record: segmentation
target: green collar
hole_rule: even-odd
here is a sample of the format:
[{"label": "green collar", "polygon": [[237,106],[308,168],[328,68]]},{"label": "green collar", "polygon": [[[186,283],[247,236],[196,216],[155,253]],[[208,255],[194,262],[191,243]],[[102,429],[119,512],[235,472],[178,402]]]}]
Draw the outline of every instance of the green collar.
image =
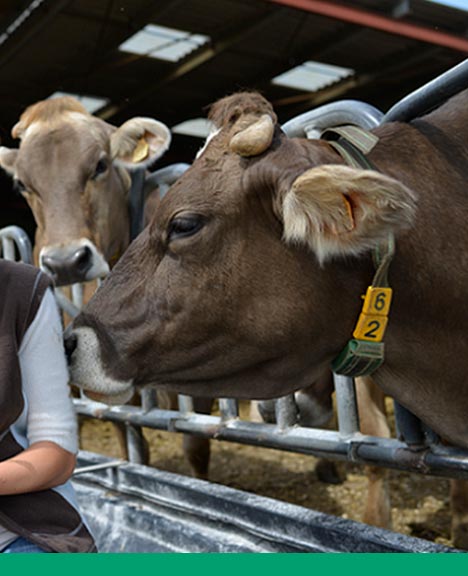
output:
[{"label": "green collar", "polygon": [[[383,338],[388,321],[388,317],[392,296],[392,290],[388,285],[388,270],[393,257],[395,248],[393,235],[390,235],[386,243],[375,248],[373,255],[376,270],[372,283],[367,290],[361,312],[353,333],[353,338],[349,340],[344,349],[332,362],[332,369],[335,373],[353,377],[371,374],[383,364],[385,356]],[[354,126],[342,126],[325,131],[322,137],[330,143],[349,165],[360,168],[369,169],[375,169],[365,155],[369,153],[379,140],[375,135],[361,128]]]}]

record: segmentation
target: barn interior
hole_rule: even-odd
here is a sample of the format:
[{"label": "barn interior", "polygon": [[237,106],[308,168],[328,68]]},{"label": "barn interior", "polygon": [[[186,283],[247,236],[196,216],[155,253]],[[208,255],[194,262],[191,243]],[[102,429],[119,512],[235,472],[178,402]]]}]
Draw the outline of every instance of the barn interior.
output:
[{"label": "barn interior", "polygon": [[[11,136],[11,130],[24,109],[37,101],[62,93],[76,95],[94,114],[117,126],[134,115],[154,117],[166,123],[173,130],[173,144],[155,168],[178,162],[191,162],[207,133],[206,115],[210,104],[227,94],[243,89],[257,89],[272,102],[282,123],[305,111],[326,103],[344,99],[363,100],[385,111],[407,94],[465,59],[468,52],[468,14],[466,2],[421,0],[346,0],[338,1],[300,0],[103,0],[3,0],[0,6],[0,145],[17,148],[18,144]],[[23,198],[13,190],[11,179],[0,172],[0,227],[13,224],[23,227],[32,238],[35,227],[30,211]]]}]

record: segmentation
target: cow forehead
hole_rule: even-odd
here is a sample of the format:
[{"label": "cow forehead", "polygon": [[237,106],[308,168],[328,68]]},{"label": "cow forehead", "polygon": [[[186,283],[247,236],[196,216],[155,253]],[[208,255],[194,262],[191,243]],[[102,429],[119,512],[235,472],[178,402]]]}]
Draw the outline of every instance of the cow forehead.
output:
[{"label": "cow forehead", "polygon": [[69,172],[85,166],[90,162],[95,160],[101,151],[109,152],[109,136],[106,132],[93,117],[73,112],[62,115],[60,122],[56,120],[53,124],[39,121],[32,123],[25,132],[20,145],[17,164],[18,177],[22,178],[38,169],[42,172],[46,166],[48,172],[66,167]]},{"label": "cow forehead", "polygon": [[193,166],[173,185],[163,200],[160,211],[162,217],[169,216],[179,211],[188,210],[207,212],[226,212],[242,203],[246,192],[243,176],[245,170],[241,165],[242,159],[232,154],[218,159],[214,162],[204,156],[194,162]]},{"label": "cow forehead", "polygon": [[74,145],[80,142],[80,147],[85,148],[93,145],[103,147],[109,147],[109,133],[104,128],[104,124],[97,119],[90,115],[86,115],[73,111],[64,113],[57,118],[50,122],[38,120],[30,124],[25,131],[23,135],[20,147],[20,154],[25,153],[31,154],[37,149],[41,150],[53,147],[60,143],[62,145],[73,140]]}]

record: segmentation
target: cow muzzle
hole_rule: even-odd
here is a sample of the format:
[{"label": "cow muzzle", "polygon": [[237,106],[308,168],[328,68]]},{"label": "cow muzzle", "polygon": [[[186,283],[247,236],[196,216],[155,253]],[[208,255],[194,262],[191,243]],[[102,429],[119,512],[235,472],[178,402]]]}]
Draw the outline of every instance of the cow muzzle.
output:
[{"label": "cow muzzle", "polygon": [[80,327],[75,329],[70,326],[64,333],[64,346],[68,361],[72,384],[82,389],[86,396],[93,400],[108,404],[124,404],[130,400],[134,393],[133,380],[126,381],[118,380],[107,373],[102,361],[100,344],[94,329],[87,327]]},{"label": "cow muzzle", "polygon": [[56,285],[60,286],[90,281],[96,278],[106,276],[109,272],[109,266],[94,244],[87,239],[82,239],[71,244],[46,246],[40,251],[39,260],[39,264],[42,270],[52,277]]}]

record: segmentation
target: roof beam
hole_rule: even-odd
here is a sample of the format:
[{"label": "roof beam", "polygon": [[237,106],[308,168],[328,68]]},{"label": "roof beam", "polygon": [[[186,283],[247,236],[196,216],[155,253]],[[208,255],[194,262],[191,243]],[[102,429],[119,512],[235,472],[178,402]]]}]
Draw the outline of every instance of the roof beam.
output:
[{"label": "roof beam", "polygon": [[463,52],[468,54],[468,39],[422,26],[382,16],[363,10],[345,6],[322,0],[269,0],[270,2],[343,21],[393,34]]}]

